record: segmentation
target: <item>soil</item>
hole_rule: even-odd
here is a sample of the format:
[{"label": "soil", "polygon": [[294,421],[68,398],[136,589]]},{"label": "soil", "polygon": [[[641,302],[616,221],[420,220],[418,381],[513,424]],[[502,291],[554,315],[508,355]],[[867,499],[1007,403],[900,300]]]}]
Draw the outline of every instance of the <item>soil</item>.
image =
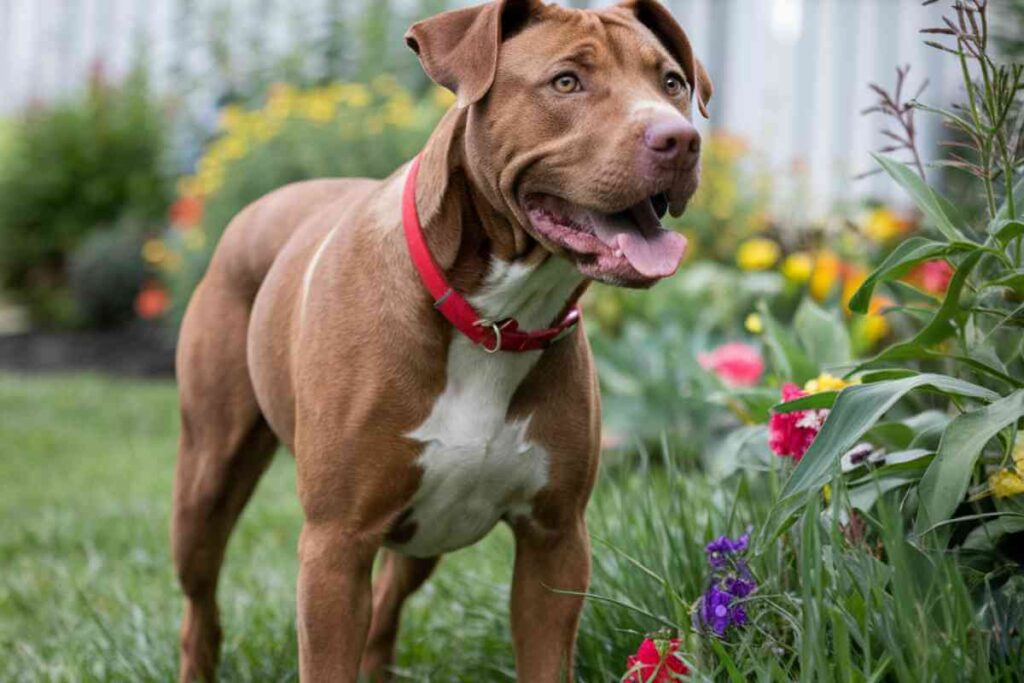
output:
[{"label": "soil", "polygon": [[173,377],[175,333],[164,327],[141,323],[134,323],[124,328],[98,331],[34,331],[4,336],[0,334],[0,370],[23,372],[58,372],[91,371],[121,375],[147,377]]}]

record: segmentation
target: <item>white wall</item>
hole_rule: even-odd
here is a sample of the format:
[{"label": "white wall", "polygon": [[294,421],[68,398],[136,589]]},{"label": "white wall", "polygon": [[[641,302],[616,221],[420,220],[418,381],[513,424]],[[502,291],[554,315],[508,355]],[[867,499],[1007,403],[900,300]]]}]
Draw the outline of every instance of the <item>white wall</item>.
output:
[{"label": "white wall", "polygon": [[[944,105],[956,96],[956,74],[946,57],[922,45],[917,30],[936,23],[944,2],[924,9],[917,0],[667,0],[710,70],[716,86],[712,124],[743,136],[772,169],[784,195],[807,189],[807,205],[819,212],[835,200],[894,192],[880,177],[853,183],[852,176],[872,167],[869,152],[884,144],[877,131],[881,121],[858,113],[872,102],[868,81],[892,85],[896,63],[912,63],[912,83],[926,76],[933,82],[924,99]],[[157,89],[177,93],[185,82],[212,90],[223,86],[203,79],[211,64],[207,37],[214,27],[228,25],[232,69],[241,75],[280,53],[318,38],[328,4],[339,0],[0,0],[0,114],[10,114],[34,101],[44,101],[81,86],[94,63],[101,59],[106,74],[114,78],[128,70],[136,55],[144,55]],[[392,0],[392,6],[411,21],[419,5],[413,0]],[[926,150],[933,146],[937,132],[935,126],[922,125]],[[218,93],[189,91],[186,97],[209,104]],[[347,1],[348,12],[358,12],[359,4]],[[806,173],[792,173],[794,166],[804,167]],[[217,22],[227,12],[231,21]],[[611,3],[593,0],[593,6]]]}]

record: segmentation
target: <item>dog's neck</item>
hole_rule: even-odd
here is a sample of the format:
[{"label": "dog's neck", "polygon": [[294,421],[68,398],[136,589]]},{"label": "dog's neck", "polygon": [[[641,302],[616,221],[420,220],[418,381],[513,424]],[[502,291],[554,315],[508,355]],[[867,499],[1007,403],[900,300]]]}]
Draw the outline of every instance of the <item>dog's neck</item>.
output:
[{"label": "dog's neck", "polygon": [[467,110],[453,108],[443,118],[424,149],[417,181],[417,206],[427,242],[436,261],[445,271],[452,286],[469,297],[483,315],[493,319],[516,317],[525,329],[549,326],[570,300],[574,300],[586,285],[576,268],[566,260],[554,256],[527,233],[507,208],[496,207],[495,202],[470,179],[464,146]]}]

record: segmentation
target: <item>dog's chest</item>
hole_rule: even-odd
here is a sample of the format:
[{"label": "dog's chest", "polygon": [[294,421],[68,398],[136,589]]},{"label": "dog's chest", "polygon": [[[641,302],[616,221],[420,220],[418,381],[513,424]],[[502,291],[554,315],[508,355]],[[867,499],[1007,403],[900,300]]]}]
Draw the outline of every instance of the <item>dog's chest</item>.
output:
[{"label": "dog's chest", "polygon": [[[457,334],[449,346],[445,389],[436,399],[428,418],[408,435],[425,445],[418,462],[422,469],[421,484],[389,545],[405,553],[417,556],[431,556],[461,548],[482,538],[501,519],[530,514],[533,497],[547,485],[551,454],[527,437],[530,416],[509,419],[508,410],[514,393],[537,361],[541,352],[489,354]],[[540,327],[551,321],[578,283],[565,273],[562,265],[552,259],[535,270],[496,263],[483,292],[472,300],[476,308],[496,318],[514,314],[524,327]]]}]

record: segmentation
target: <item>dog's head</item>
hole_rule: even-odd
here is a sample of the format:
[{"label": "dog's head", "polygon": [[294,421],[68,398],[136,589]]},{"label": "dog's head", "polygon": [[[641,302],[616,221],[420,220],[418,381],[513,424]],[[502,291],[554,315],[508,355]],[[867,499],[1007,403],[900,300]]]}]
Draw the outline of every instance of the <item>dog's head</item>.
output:
[{"label": "dog's head", "polygon": [[484,5],[445,13],[415,24],[405,36],[429,77],[457,95],[457,107],[466,109],[464,169],[489,200],[548,250],[571,259],[585,276],[613,284],[645,287],[677,270],[687,243],[684,237],[661,227],[660,219],[669,211],[679,216],[699,183],[700,136],[690,120],[693,99],[703,114],[712,92],[711,79],[695,57],[685,32],[656,0],[630,0],[603,11],[565,9],[535,0],[501,0]]}]

